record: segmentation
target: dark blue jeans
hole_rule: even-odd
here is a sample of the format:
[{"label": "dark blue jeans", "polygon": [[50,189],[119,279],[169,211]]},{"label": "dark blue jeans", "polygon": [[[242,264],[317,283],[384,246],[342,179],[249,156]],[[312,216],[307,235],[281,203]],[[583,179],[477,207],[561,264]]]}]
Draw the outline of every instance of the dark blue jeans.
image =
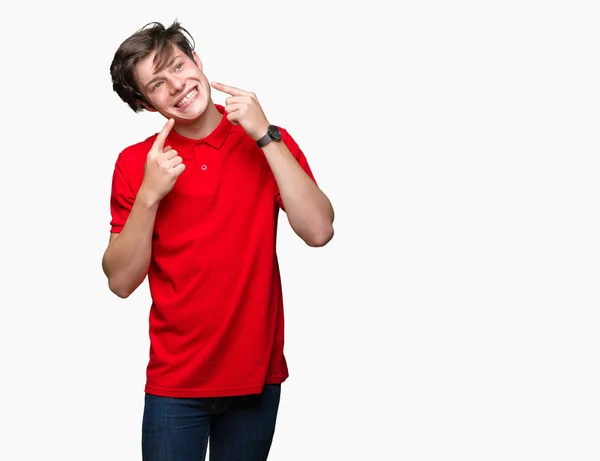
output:
[{"label": "dark blue jeans", "polygon": [[270,449],[274,433],[280,398],[281,384],[266,384],[261,394],[231,397],[205,398],[174,398],[162,397],[146,394],[142,428],[142,447],[143,461],[205,461],[207,446],[210,439],[210,461],[266,461]]}]

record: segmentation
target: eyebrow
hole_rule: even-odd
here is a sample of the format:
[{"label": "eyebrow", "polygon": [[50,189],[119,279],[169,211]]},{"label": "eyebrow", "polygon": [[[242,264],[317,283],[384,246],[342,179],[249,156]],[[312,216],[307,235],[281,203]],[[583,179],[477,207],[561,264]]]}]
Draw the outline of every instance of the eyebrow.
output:
[{"label": "eyebrow", "polygon": [[[177,59],[181,57],[179,54],[174,57],[161,69],[157,72],[162,72],[162,70],[166,68],[171,66]],[[155,77],[146,84],[143,87],[147,89],[152,83],[161,79],[161,75],[156,75]]]}]

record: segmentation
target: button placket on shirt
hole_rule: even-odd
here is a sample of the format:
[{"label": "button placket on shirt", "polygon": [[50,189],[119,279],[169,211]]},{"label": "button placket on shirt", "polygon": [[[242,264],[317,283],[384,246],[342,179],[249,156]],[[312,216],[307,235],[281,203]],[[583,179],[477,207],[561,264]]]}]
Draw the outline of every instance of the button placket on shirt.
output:
[{"label": "button placket on shirt", "polygon": [[196,158],[196,163],[199,175],[203,173],[202,172],[206,171],[208,167],[207,164],[207,160],[203,154],[205,151],[205,144],[201,144],[197,145],[195,150]]},{"label": "button placket on shirt", "polygon": [[205,176],[209,173],[210,159],[210,150],[205,143],[201,143],[196,146],[194,150],[195,154],[195,160],[198,178],[199,181],[198,188],[206,192],[211,189],[210,181],[209,177]]}]

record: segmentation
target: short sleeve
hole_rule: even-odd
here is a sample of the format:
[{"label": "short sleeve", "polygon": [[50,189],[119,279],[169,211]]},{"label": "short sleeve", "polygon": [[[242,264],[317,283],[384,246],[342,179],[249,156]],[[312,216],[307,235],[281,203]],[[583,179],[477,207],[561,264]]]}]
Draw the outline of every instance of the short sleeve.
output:
[{"label": "short sleeve", "polygon": [[119,233],[124,226],[133,206],[135,200],[135,196],[130,185],[127,181],[125,176],[117,161],[113,175],[112,184],[110,205],[112,218],[111,223],[111,233]]},{"label": "short sleeve", "polygon": [[[317,183],[311,170],[307,160],[304,154],[298,145],[289,133],[284,129],[280,128],[282,139],[288,149],[308,176],[317,184]],[[277,184],[275,184],[275,198],[276,202],[281,209],[285,211],[285,208],[281,198]]]}]

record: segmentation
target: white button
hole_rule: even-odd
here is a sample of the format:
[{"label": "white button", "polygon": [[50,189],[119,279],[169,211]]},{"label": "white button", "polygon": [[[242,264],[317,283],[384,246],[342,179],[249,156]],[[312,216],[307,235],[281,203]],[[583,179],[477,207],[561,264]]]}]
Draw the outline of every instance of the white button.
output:
[{"label": "white button", "polygon": [[207,169],[207,166],[206,165],[202,165],[201,168],[203,171]]}]

